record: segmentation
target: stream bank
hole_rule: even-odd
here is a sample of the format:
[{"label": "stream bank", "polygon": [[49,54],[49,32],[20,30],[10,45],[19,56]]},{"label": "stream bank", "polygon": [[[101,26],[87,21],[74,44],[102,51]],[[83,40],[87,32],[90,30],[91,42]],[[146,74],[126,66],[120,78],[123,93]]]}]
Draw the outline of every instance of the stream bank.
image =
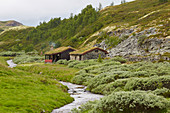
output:
[{"label": "stream bank", "polygon": [[[77,108],[83,104],[84,104],[89,101],[91,101],[98,100],[103,97],[103,95],[95,94],[94,94],[90,92],[86,91],[86,87],[82,85],[78,85],[67,82],[64,82],[60,81],[60,83],[68,87],[69,88],[68,92],[70,95],[70,96],[74,98],[74,101],[71,103],[64,106],[60,108],[56,109],[53,110],[52,113],[67,113],[71,112],[72,109]],[[16,64],[11,60],[8,60],[7,62],[10,68],[16,67],[18,65]]]},{"label": "stream bank", "polygon": [[67,113],[72,112],[70,111],[74,108],[77,108],[83,104],[84,104],[89,101],[99,100],[99,99],[103,97],[103,95],[95,94],[94,94],[90,92],[86,91],[86,87],[81,85],[78,85],[66,82],[59,82],[61,83],[69,88],[68,93],[70,93],[70,96],[74,98],[74,101],[73,102],[62,107],[58,109],[55,109],[51,112],[54,113]]}]

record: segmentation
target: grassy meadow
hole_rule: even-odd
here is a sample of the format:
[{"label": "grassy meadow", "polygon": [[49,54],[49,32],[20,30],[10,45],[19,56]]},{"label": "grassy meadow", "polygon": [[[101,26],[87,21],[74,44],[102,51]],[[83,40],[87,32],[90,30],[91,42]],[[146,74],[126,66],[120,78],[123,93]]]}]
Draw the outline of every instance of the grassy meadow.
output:
[{"label": "grassy meadow", "polygon": [[[55,76],[51,77],[46,72],[45,74],[45,70],[49,70],[47,68],[43,67],[43,73],[41,74],[37,72],[37,75],[36,73],[32,73],[33,70],[28,71],[20,70],[19,67],[14,69],[9,68],[7,67],[5,59],[9,59],[8,58],[0,57],[0,101],[0,112],[3,113],[39,113],[44,111],[47,112],[51,112],[54,108],[58,108],[73,101],[73,99],[67,92],[67,88],[59,83],[55,78]],[[67,70],[67,67],[63,66],[60,67],[55,67],[59,69],[58,70],[57,73],[62,74]],[[67,71],[65,75],[72,73],[71,77],[72,76],[73,76],[76,71],[77,70],[71,71],[73,72],[69,71],[72,70],[70,68],[67,74]],[[35,66],[33,67],[37,67],[39,66]],[[69,78],[68,80],[65,81],[69,81]]]},{"label": "grassy meadow", "polygon": [[25,66],[22,65],[22,64],[16,67],[16,68],[24,71],[28,71],[35,74],[40,74],[45,77],[48,78],[60,80],[60,81],[71,82],[72,78],[74,77],[76,72],[80,70],[79,69],[73,68],[69,68],[65,65],[59,64],[49,64],[39,63],[38,65],[36,62],[34,66],[34,64],[28,65],[30,64],[24,64]]},{"label": "grassy meadow", "polygon": [[73,112],[78,113],[92,112],[97,113],[122,113],[126,112],[129,113],[133,112],[156,113],[164,113],[169,112],[170,108],[169,97],[170,99],[170,66],[169,62],[138,62],[134,63],[132,62],[128,62],[124,59],[120,57],[116,57],[111,59],[100,60],[96,60],[74,61],[60,60],[56,63],[52,64],[37,63],[33,63],[19,64],[16,68],[12,69],[7,67],[5,60],[10,59],[7,57],[0,57],[0,85],[1,89],[0,100],[1,98],[0,107],[0,112],[41,112],[43,111],[50,112],[54,109],[62,106],[73,101],[73,97],[72,99],[67,92],[67,88],[60,84],[58,80],[80,84],[86,85],[88,90],[92,92],[105,95],[103,99],[97,101],[91,102],[81,106],[79,110],[74,108]]}]

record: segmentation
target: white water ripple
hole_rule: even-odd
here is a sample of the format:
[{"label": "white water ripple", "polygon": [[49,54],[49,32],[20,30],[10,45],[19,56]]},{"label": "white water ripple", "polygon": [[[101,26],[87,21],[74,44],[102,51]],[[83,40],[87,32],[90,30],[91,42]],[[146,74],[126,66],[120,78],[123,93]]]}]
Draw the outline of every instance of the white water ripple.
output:
[{"label": "white water ripple", "polygon": [[58,109],[55,109],[51,112],[54,113],[67,113],[72,112],[70,111],[74,108],[78,108],[81,105],[87,103],[85,102],[91,101],[98,100],[103,97],[103,95],[95,94],[89,92],[85,90],[86,88],[85,86],[79,85],[74,84],[66,82],[59,82],[61,83],[69,88],[68,93],[72,94],[70,96],[74,98],[74,101],[73,102],[62,107]]}]

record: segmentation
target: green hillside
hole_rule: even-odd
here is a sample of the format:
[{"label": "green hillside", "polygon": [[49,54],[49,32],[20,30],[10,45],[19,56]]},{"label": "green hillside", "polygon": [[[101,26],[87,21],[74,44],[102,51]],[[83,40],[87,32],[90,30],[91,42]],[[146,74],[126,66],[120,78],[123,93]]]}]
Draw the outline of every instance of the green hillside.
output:
[{"label": "green hillside", "polygon": [[[23,30],[18,30],[8,31],[0,35],[0,51],[9,50],[14,51],[18,51],[22,50],[31,51],[35,49],[39,51],[45,51],[49,50],[49,45],[53,44],[57,47],[62,46],[72,46],[77,48],[85,46],[90,42],[97,39],[99,37],[91,37],[91,35],[100,30],[108,26],[112,25],[116,26],[115,30],[123,26],[126,27],[130,27],[136,25],[140,25],[142,30],[152,25],[150,24],[153,20],[156,21],[156,25],[161,24],[165,25],[159,30],[165,31],[169,33],[168,28],[169,30],[169,22],[167,23],[169,15],[169,11],[170,1],[163,3],[158,0],[137,0],[132,2],[126,3],[120,5],[107,7],[100,11],[95,11],[95,9],[90,5],[83,9],[80,14],[73,16],[71,14],[70,18],[61,20],[60,18],[55,18],[46,23],[46,22],[41,23],[35,28],[30,28]],[[161,36],[165,38],[168,34],[163,34]]]}]

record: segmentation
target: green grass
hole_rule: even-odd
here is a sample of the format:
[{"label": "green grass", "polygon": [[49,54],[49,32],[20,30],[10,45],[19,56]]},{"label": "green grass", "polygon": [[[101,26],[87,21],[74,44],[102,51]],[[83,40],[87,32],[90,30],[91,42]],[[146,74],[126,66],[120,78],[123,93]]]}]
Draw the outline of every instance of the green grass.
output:
[{"label": "green grass", "polygon": [[38,65],[26,66],[22,66],[22,65],[15,67],[21,70],[28,71],[32,73],[38,74],[42,73],[40,74],[48,78],[55,79],[68,82],[71,82],[71,80],[75,75],[76,72],[80,70],[78,69],[73,68],[69,68],[65,65],[55,64],[43,64],[45,65],[40,64]]},{"label": "green grass", "polygon": [[[0,108],[0,113],[39,113],[43,111],[50,112],[55,108],[58,108],[73,101],[73,99],[67,92],[67,88],[59,83],[58,82],[58,81],[48,75],[38,74],[29,73],[32,71],[24,71],[17,69],[12,69],[7,67],[4,58],[0,57]],[[60,73],[61,74],[65,72]]]}]

